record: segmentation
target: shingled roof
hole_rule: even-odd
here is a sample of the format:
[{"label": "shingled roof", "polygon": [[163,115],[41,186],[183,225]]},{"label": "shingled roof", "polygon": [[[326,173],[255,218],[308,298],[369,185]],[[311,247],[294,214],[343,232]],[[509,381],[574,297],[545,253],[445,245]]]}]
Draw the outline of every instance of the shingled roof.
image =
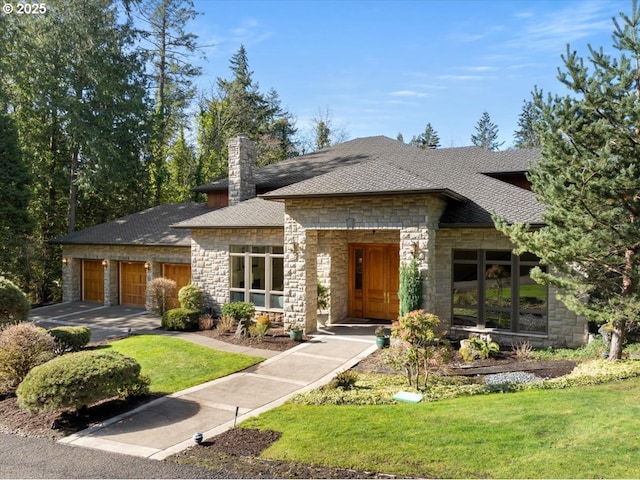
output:
[{"label": "shingled roof", "polygon": [[180,229],[236,228],[250,228],[283,227],[284,223],[284,204],[280,202],[267,201],[260,198],[255,198],[240,203],[234,206],[210,211],[197,217],[177,223],[172,227]]},{"label": "shingled roof", "polygon": [[81,230],[53,240],[52,243],[63,244],[116,245],[146,245],[169,246],[181,246],[190,247],[190,231],[172,228],[172,225],[180,221],[201,215],[210,210],[205,203],[190,203],[188,204],[166,204],[144,210],[118,219]]},{"label": "shingled roof", "polygon": [[[495,213],[512,222],[518,221],[534,224],[541,224],[542,205],[537,202],[534,193],[489,176],[499,172],[524,172],[540,155],[539,149],[496,152],[477,147],[467,147],[429,150],[422,150],[385,137],[371,137],[351,141],[320,152],[312,160],[312,169],[320,174],[265,193],[262,198],[274,200],[301,197],[372,195],[385,193],[408,194],[416,192],[443,194],[451,199],[440,221],[440,226],[493,225],[491,215]],[[306,161],[306,155],[279,164],[297,165],[299,172]],[[328,165],[316,166],[319,157],[328,161]],[[259,171],[264,175],[266,168]]]}]

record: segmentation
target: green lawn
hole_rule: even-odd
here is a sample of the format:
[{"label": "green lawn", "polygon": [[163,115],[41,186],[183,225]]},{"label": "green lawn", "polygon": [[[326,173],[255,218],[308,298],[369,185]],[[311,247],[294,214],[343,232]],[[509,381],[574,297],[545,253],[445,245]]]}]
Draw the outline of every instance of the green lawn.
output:
[{"label": "green lawn", "polygon": [[151,379],[150,392],[166,394],[182,390],[242,370],[263,360],[262,358],[219,351],[198,345],[181,339],[157,335],[142,335],[131,337],[111,343],[105,348],[111,348],[125,355],[135,358],[140,364],[142,368],[142,374],[146,375]]},{"label": "green lawn", "polygon": [[540,390],[459,398],[429,403],[376,406],[307,406],[288,404],[243,423],[241,427],[267,429],[283,432],[283,437],[262,454],[269,458],[427,478],[637,478],[640,471],[640,445],[637,440],[640,426],[640,377],[626,381],[560,390]]}]

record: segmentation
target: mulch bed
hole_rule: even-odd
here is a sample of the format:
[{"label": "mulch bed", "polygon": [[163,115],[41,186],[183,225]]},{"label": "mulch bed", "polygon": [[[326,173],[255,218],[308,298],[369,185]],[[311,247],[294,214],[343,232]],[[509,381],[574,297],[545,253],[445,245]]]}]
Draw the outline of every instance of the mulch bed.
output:
[{"label": "mulch bed", "polygon": [[311,337],[303,336],[302,342],[298,342],[291,339],[288,333],[284,329],[284,325],[280,322],[275,322],[269,331],[262,339],[258,339],[249,337],[235,337],[235,331],[226,332],[222,332],[217,329],[200,331],[196,333],[236,345],[251,347],[268,350],[280,351],[284,351],[294,347],[300,343],[308,341]]}]

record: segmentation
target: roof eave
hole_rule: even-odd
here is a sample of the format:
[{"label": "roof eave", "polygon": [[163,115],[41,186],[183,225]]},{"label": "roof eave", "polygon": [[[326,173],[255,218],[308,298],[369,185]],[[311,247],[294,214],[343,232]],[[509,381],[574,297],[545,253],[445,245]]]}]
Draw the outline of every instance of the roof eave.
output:
[{"label": "roof eave", "polygon": [[468,201],[467,198],[448,189],[443,189],[429,189],[401,190],[379,191],[349,192],[316,193],[306,194],[277,194],[267,193],[258,196],[266,200],[281,200],[311,198],[324,198],[347,197],[370,196],[403,195],[429,194],[440,195],[459,201]]}]

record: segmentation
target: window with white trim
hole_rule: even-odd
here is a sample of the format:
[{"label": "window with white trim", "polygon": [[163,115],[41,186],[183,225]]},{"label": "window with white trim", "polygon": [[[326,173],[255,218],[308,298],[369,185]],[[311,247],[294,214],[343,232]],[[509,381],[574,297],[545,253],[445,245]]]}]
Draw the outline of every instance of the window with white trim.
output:
[{"label": "window with white trim", "polygon": [[258,309],[283,310],[284,284],[284,248],[280,246],[245,246],[231,245],[230,250],[230,302],[244,301],[253,303]]},{"label": "window with white trim", "polygon": [[530,278],[530,270],[537,266],[546,272],[546,266],[540,265],[538,257],[527,253],[517,256],[510,251],[476,250],[453,250],[453,277],[452,288],[453,326],[470,327],[504,330],[515,332],[543,334],[547,333],[548,303],[548,286],[538,284]]}]

